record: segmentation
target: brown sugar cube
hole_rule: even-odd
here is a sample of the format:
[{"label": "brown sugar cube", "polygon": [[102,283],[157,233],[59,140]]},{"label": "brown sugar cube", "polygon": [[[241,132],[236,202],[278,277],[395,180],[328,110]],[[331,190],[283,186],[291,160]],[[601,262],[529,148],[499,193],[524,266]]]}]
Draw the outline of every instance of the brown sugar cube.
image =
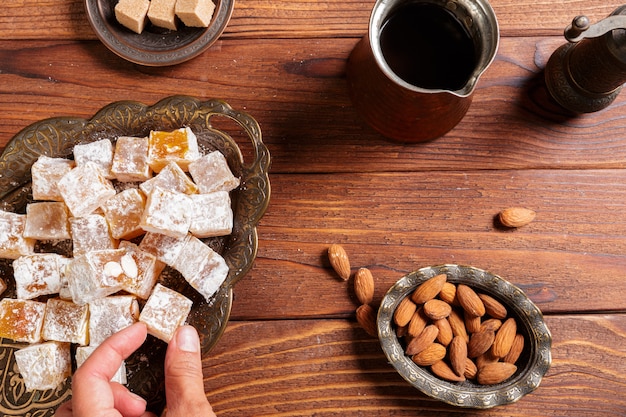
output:
[{"label": "brown sugar cube", "polygon": [[176,14],[186,26],[193,27],[208,27],[211,21],[215,9],[215,5],[212,0],[177,0],[175,10]]},{"label": "brown sugar cube", "polygon": [[[75,356],[76,364],[77,368],[81,366],[95,350],[98,346],[78,346],[76,349]],[[125,362],[123,361],[121,365],[118,369],[116,373],[111,380],[111,382],[116,382],[123,385],[127,384],[127,374]]]},{"label": "brown sugar cube", "polygon": [[189,164],[189,171],[195,183],[198,185],[200,192],[205,194],[217,191],[230,191],[239,186],[240,180],[234,176],[228,165],[226,159],[222,153],[218,151],[214,151]]},{"label": "brown sugar cube", "polygon": [[[152,173],[148,163],[148,137],[124,137],[118,138],[116,143],[111,172],[119,182],[138,182],[145,181],[151,178]],[[122,0],[118,5],[122,3]]]},{"label": "brown sugar cube", "polygon": [[17,366],[26,387],[27,391],[56,389],[71,373],[71,361],[70,344],[51,341],[49,342],[32,345],[15,351],[14,356]]},{"label": "brown sugar cube", "polygon": [[46,311],[43,325],[42,334],[44,340],[72,343],[83,345],[88,344],[88,314],[89,310],[87,305],[80,306],[72,302],[59,299],[49,299],[46,304]]},{"label": "brown sugar cube", "polygon": [[62,197],[58,189],[57,184],[62,177],[74,168],[75,164],[74,161],[61,158],[53,158],[45,156],[40,156],[31,167],[32,185],[32,191],[33,199],[37,200],[56,201],[63,201]]},{"label": "brown sugar cube", "polygon": [[24,233],[24,237],[39,240],[58,240],[71,239],[69,220],[69,215],[67,207],[64,202],[39,202],[28,204],[26,208],[26,221]]},{"label": "brown sugar cube", "polygon": [[111,172],[113,157],[113,147],[112,142],[108,139],[104,139],[93,142],[75,145],[73,150],[74,158],[77,166],[82,166],[88,163],[93,163],[100,168],[102,173],[106,178],[110,179],[114,178]]},{"label": "brown sugar cube", "polygon": [[122,283],[126,277],[120,260],[125,253],[124,249],[110,249],[104,250],[92,251],[74,258],[68,265],[66,269],[67,279],[73,302],[80,305],[114,294],[122,289]]},{"label": "brown sugar cube", "polygon": [[139,308],[138,303],[135,297],[130,295],[117,295],[94,300],[89,303],[89,309],[90,313],[89,322],[90,346],[97,346],[112,335],[136,322],[139,316]]},{"label": "brown sugar cube", "polygon": [[184,171],[179,166],[176,162],[170,162],[154,177],[140,184],[140,188],[147,196],[156,187],[184,194],[192,194],[197,193],[198,188]]},{"label": "brown sugar cube", "polygon": [[16,289],[16,297],[23,300],[32,299],[44,295],[58,294],[61,288],[61,275],[59,259],[63,257],[57,254],[49,253],[38,253],[36,254],[23,256],[13,261],[13,266]]},{"label": "brown sugar cube", "polygon": [[116,192],[111,182],[102,175],[100,168],[92,162],[88,162],[84,165],[78,166],[63,177],[57,185],[64,201],[74,217],[81,217],[91,214],[105,201],[116,194]]},{"label": "brown sugar cube", "polygon": [[166,265],[157,259],[155,255],[142,250],[135,244],[122,240],[120,243],[120,248],[125,250],[126,254],[121,258],[120,262],[125,274],[125,278],[122,282],[122,289],[127,292],[136,296],[142,299],[147,299],[159,276]]},{"label": "brown sugar cube", "polygon": [[109,225],[105,217],[100,214],[92,214],[82,217],[76,217],[70,218],[70,226],[73,242],[73,255],[78,256],[94,250],[113,249],[117,249],[117,241],[111,235]]},{"label": "brown sugar cube", "polygon": [[21,300],[10,298],[5,298],[0,301],[0,337],[10,339],[18,342],[37,343],[42,340],[41,333],[45,314],[46,304],[41,302],[30,300]]},{"label": "brown sugar cube", "polygon": [[159,27],[172,30],[176,30],[175,8],[176,0],[151,0],[147,15],[152,24]]},{"label": "brown sugar cube", "polygon": [[0,210],[0,258],[11,259],[15,259],[21,256],[34,253],[35,240],[23,237],[26,224],[26,215],[9,212]]},{"label": "brown sugar cube", "polygon": [[174,237],[184,237],[188,233],[191,222],[191,217],[193,204],[191,200],[187,195],[166,190],[159,187],[155,187],[148,196],[145,208],[143,212],[140,224],[141,228],[146,231],[163,234]]},{"label": "brown sugar cube", "polygon": [[200,240],[192,236],[184,246],[173,267],[178,270],[188,283],[208,301],[215,292],[217,291],[228,275],[229,269],[221,255],[214,251]]},{"label": "brown sugar cube", "polygon": [[[169,132],[165,131],[151,131],[149,137],[149,163],[154,172],[158,172],[171,162],[176,162],[183,171],[187,172],[190,163],[200,158],[199,150],[196,136],[189,127],[174,130]],[[171,1],[169,0],[159,0],[159,2],[164,1]],[[153,0],[152,5],[156,4]],[[173,3],[172,5],[172,14],[173,12]]]},{"label": "brown sugar cube", "polygon": [[169,266],[173,266],[188,239],[192,236],[188,234],[181,238],[173,237],[157,233],[148,232],[143,238],[139,245],[139,248],[155,256],[160,261]]},{"label": "brown sugar cube", "polygon": [[193,205],[192,217],[189,230],[196,237],[203,238],[217,236],[224,236],[232,233],[233,221],[233,213],[229,193],[225,191],[218,191],[208,194],[196,194],[190,195]]},{"label": "brown sugar cube", "polygon": [[124,26],[136,33],[141,34],[147,22],[147,14],[150,4],[150,0],[120,0],[116,5],[114,10],[117,21]]},{"label": "brown sugar cube", "polygon": [[146,201],[142,193],[138,189],[130,188],[119,193],[105,201],[101,207],[110,229],[112,237],[116,239],[132,239],[145,233],[140,224]]},{"label": "brown sugar cube", "polygon": [[176,329],[185,323],[192,306],[193,302],[181,294],[158,283],[154,288],[140,315],[139,320],[147,325],[148,333],[168,343],[171,339]]}]

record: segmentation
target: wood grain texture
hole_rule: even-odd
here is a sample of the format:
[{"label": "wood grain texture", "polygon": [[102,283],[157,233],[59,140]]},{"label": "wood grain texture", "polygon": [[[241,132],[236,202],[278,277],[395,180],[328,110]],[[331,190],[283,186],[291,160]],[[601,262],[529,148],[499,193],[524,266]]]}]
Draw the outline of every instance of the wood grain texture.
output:
[{"label": "wood grain texture", "polygon": [[514,404],[483,411],[457,409],[430,399],[407,384],[387,362],[377,340],[369,336],[350,320],[309,320],[254,322],[231,322],[219,343],[204,362],[205,388],[218,416],[382,416],[547,416],[584,417],[598,415],[617,417],[626,414],[626,402],[621,394],[626,387],[626,315],[549,316],[546,323],[553,332],[552,366],[538,389]]}]

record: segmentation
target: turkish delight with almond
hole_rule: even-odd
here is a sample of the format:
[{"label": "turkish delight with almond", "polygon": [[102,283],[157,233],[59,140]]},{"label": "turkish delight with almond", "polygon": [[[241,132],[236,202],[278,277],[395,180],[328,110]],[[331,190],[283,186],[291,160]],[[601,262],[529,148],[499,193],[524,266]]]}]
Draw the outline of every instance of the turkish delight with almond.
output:
[{"label": "turkish delight with almond", "polygon": [[69,220],[69,213],[66,205],[62,202],[38,202],[28,204],[26,208],[26,221],[24,233],[24,237],[39,240],[60,240],[71,239]]},{"label": "turkish delight with almond", "polygon": [[7,259],[15,259],[21,256],[34,253],[35,240],[23,237],[26,224],[26,215],[9,212],[0,210],[0,257]]},{"label": "turkish delight with almond", "polygon": [[149,145],[147,137],[130,137],[124,136],[118,138],[116,143],[111,172],[119,182],[139,182],[149,180],[152,173],[148,159],[148,147]]},{"label": "turkish delight with almond", "polygon": [[90,310],[89,323],[90,345],[95,346],[99,345],[107,338],[117,332],[131,325],[137,321],[139,316],[139,307],[136,298],[130,295],[116,295],[108,297],[92,300],[89,304],[89,312]]},{"label": "turkish delight with almond", "polygon": [[104,202],[101,207],[110,229],[113,239],[131,239],[139,236],[145,233],[140,224],[146,201],[142,193],[137,188],[130,188],[118,193]]},{"label": "turkish delight with almond", "polygon": [[16,295],[18,299],[33,299],[40,296],[45,295],[57,294],[60,290],[61,286],[61,273],[59,259],[63,257],[59,254],[49,253],[36,253],[36,254],[21,256],[13,261],[13,266],[16,289]]},{"label": "turkish delight with almond", "polygon": [[200,193],[210,193],[216,191],[230,191],[238,187],[240,183],[239,179],[235,177],[229,167],[226,159],[222,153],[218,151],[213,151],[203,156],[190,164],[189,165],[189,172],[192,178],[199,188]]},{"label": "turkish delight with almond", "polygon": [[219,191],[208,194],[196,194],[190,195],[193,205],[193,213],[189,230],[196,237],[203,238],[228,235],[232,232],[233,222],[233,212],[229,193],[225,191]]},{"label": "turkish delight with almond", "polygon": [[87,305],[78,305],[70,301],[52,298],[48,300],[46,304],[46,311],[43,325],[42,334],[44,340],[72,343],[83,345],[87,344],[89,339],[88,328],[88,323],[89,311]]},{"label": "turkish delight with almond", "polygon": [[143,230],[175,237],[184,237],[188,232],[191,221],[192,203],[191,199],[187,195],[166,190],[159,187],[155,187],[148,196],[145,208],[143,212],[140,225]]},{"label": "turkish delight with almond", "polygon": [[53,341],[31,345],[18,350],[14,354],[15,360],[19,371],[24,381],[27,391],[54,389],[64,381],[71,373],[71,361],[70,344]]},{"label": "turkish delight with almond", "polygon": [[96,299],[105,297],[114,294],[122,289],[122,283],[125,278],[124,270],[122,266],[121,259],[126,252],[122,249],[112,249],[106,250],[92,251],[74,258],[68,265],[66,269],[66,274],[70,291],[72,295],[72,300],[77,304],[82,305]]},{"label": "turkish delight with almond", "polygon": [[113,249],[117,249],[117,240],[113,239],[110,230],[109,225],[105,217],[100,214],[93,214],[81,217],[74,217],[70,218],[70,226],[73,242],[73,256],[78,256],[96,250]]},{"label": "turkish delight with almond", "polygon": [[147,299],[159,276],[165,266],[164,262],[159,261],[156,256],[139,248],[136,244],[126,241],[121,241],[119,247],[127,252],[120,260],[125,276],[122,282],[122,289],[127,292],[136,296],[142,299]]},{"label": "turkish delight with almond", "polygon": [[58,187],[65,203],[74,217],[79,217],[91,214],[105,202],[109,198],[115,195],[116,192],[111,182],[104,177],[100,169],[92,162],[87,162],[86,164],[76,167],[62,178],[58,183]]},{"label": "turkish delight with almond", "polygon": [[189,127],[185,127],[171,131],[151,131],[149,137],[149,163],[154,172],[158,172],[171,162],[177,163],[183,171],[187,172],[190,163],[200,158],[200,154],[196,136]]},{"label": "turkish delight with almond", "polygon": [[108,139],[103,139],[97,141],[75,145],[73,150],[74,158],[77,166],[83,166],[89,163],[95,164],[101,171],[104,176],[109,179],[113,178],[111,171],[113,159],[113,147],[112,142]]},{"label": "turkish delight with almond", "polygon": [[9,298],[5,298],[0,301],[0,337],[10,339],[18,342],[37,343],[42,340],[41,333],[45,314],[46,304],[44,303],[32,300],[22,300]]},{"label": "turkish delight with almond", "polygon": [[168,343],[171,339],[176,329],[184,324],[192,307],[193,302],[181,294],[160,284],[157,283],[140,314],[139,320],[147,325],[148,333]]},{"label": "turkish delight with almond", "polygon": [[73,169],[75,165],[74,161],[62,158],[53,158],[41,155],[33,164],[31,168],[32,184],[32,194],[34,200],[57,201],[63,201],[57,185],[60,179],[66,174]]}]

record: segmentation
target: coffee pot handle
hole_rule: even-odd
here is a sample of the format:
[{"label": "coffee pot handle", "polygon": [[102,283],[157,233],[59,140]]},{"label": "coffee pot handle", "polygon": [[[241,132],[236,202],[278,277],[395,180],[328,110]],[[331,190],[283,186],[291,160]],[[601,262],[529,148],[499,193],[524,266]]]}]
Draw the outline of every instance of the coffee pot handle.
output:
[{"label": "coffee pot handle", "polygon": [[626,29],[626,15],[611,15],[591,26],[589,19],[585,16],[578,16],[574,18],[572,22],[565,30],[564,36],[569,42],[574,43],[578,42],[584,39],[588,39],[600,37],[613,30],[618,29]]}]

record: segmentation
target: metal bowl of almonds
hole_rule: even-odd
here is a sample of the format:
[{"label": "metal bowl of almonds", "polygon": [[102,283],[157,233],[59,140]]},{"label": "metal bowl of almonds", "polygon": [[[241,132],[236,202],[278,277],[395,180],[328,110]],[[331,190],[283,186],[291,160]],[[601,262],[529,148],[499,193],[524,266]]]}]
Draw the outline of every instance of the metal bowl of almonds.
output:
[{"label": "metal bowl of almonds", "polygon": [[551,364],[551,334],[538,307],[517,287],[498,276],[474,267],[454,265],[442,265],[423,268],[404,276],[391,287],[382,300],[378,313],[377,324],[381,345],[390,363],[406,381],[428,396],[454,406],[483,409],[515,402],[538,387]]}]

